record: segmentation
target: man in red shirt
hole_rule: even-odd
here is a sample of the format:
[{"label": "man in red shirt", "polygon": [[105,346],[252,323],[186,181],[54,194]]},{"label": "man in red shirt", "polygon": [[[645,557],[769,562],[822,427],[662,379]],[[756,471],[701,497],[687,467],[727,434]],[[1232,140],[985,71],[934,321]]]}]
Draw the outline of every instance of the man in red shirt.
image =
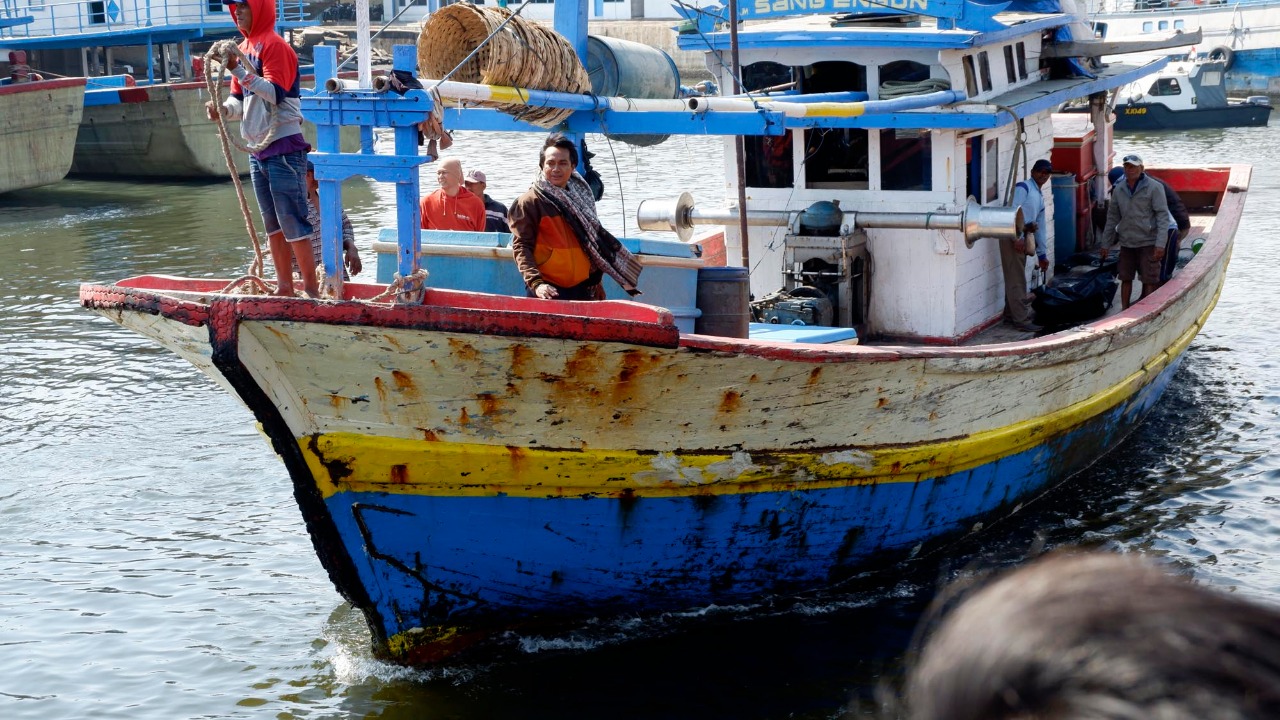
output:
[{"label": "man in red shirt", "polygon": [[482,232],[485,226],[485,207],[482,199],[463,187],[463,172],[459,159],[449,159],[442,161],[437,171],[437,179],[441,188],[422,199],[420,203],[422,229],[468,231]]}]

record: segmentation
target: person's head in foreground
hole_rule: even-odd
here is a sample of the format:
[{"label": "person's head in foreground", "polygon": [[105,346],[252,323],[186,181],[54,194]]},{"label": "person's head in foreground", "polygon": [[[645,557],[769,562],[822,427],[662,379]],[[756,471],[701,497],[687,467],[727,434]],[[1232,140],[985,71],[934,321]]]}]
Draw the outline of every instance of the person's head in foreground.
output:
[{"label": "person's head in foreground", "polygon": [[1280,717],[1280,610],[1199,586],[1138,557],[1101,553],[1059,553],[1004,574],[972,593],[941,620],[905,679],[899,716],[907,720],[1258,720]]}]

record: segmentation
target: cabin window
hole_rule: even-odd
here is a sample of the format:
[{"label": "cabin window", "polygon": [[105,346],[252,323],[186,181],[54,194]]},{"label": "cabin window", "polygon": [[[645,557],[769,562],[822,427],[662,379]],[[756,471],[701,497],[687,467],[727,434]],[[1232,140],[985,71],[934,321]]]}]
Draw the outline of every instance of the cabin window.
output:
[{"label": "cabin window", "polygon": [[106,13],[105,2],[102,0],[92,0],[87,3],[88,19],[88,24],[94,25],[101,24],[106,24]]},{"label": "cabin window", "polygon": [[1095,39],[1105,39],[1107,32],[1108,23],[1098,22],[1093,24],[1093,33]]},{"label": "cabin window", "polygon": [[882,90],[887,83],[911,83],[924,81],[930,79],[932,75],[930,66],[921,63],[910,61],[896,61],[879,67],[879,76]]},{"label": "cabin window", "polygon": [[978,64],[982,90],[986,92],[993,90],[993,85],[991,77],[989,56],[986,51],[978,52]]},{"label": "cabin window", "polygon": [[866,67],[854,63],[841,61],[825,61],[802,67],[799,79],[800,91],[806,94],[851,91],[867,92]]},{"label": "cabin window", "polygon": [[1169,28],[1169,22],[1166,20],[1162,20],[1158,22],[1158,29],[1161,31],[1167,31]]},{"label": "cabin window", "polygon": [[1003,48],[1007,84],[1012,85],[1017,82],[1016,68],[1014,58],[1013,47],[1008,45]]},{"label": "cabin window", "polygon": [[1142,31],[1145,33],[1149,33],[1153,31],[1154,25],[1152,21],[1145,21],[1142,26]]},{"label": "cabin window", "polygon": [[1018,78],[1025,80],[1027,77],[1027,68],[1025,44],[1022,42],[1015,43],[1015,49],[1017,58]]},{"label": "cabin window", "polygon": [[[851,129],[813,128],[804,131],[804,151],[803,160],[804,186],[810,188],[869,189],[869,143],[867,131]],[[850,91],[867,92],[866,68],[858,64],[840,61],[823,61],[802,68],[799,77],[800,91],[807,94]]]},{"label": "cabin window", "polygon": [[965,81],[966,93],[971,98],[978,94],[978,88],[973,58],[967,55],[963,57],[962,63]]},{"label": "cabin window", "polygon": [[1177,96],[1181,94],[1181,88],[1176,78],[1163,78],[1156,81],[1151,87],[1149,94],[1153,96]]},{"label": "cabin window", "polygon": [[1222,84],[1222,73],[1219,71],[1203,71],[1200,76],[1202,85],[1208,87],[1216,86]]},{"label": "cabin window", "polygon": [[1176,20],[1175,19],[1173,24],[1175,29],[1180,30],[1185,29],[1185,21],[1180,19]]},{"label": "cabin window", "polygon": [[838,189],[869,189],[869,169],[868,132],[862,129],[814,128],[805,131],[805,143],[804,166],[805,186],[809,188]]},{"label": "cabin window", "polygon": [[[744,137],[745,173],[747,186],[763,188],[794,188],[794,163],[792,153],[792,134],[789,132],[781,136],[760,136]],[[761,62],[742,67],[742,84],[749,92],[761,92],[767,89],[789,89],[795,87],[795,74],[792,67],[772,62]]]},{"label": "cabin window", "polygon": [[930,131],[922,129],[886,129],[880,131],[881,186],[882,190],[931,190],[932,159]]},{"label": "cabin window", "polygon": [[966,152],[965,161],[965,179],[966,197],[978,197],[982,179],[982,167],[981,163],[983,140],[982,136],[968,138],[965,147]]},{"label": "cabin window", "polygon": [[212,14],[215,13],[219,13],[224,12],[225,6],[221,0],[207,0],[207,11]]},{"label": "cabin window", "polygon": [[986,141],[984,151],[984,180],[983,203],[995,203],[999,198],[999,147],[998,138],[991,138]]}]

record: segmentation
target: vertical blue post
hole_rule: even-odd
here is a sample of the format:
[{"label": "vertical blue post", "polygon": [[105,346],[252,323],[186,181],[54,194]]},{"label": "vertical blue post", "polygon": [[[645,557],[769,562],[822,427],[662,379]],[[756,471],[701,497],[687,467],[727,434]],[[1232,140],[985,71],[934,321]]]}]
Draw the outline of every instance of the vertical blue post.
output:
[{"label": "vertical blue post", "polygon": [[[556,32],[565,38],[578,56],[584,67],[586,68],[588,27],[588,4],[580,0],[556,0],[554,7],[553,27]],[[582,141],[581,134],[566,134],[579,148],[579,160],[577,170],[581,173],[585,171],[586,154],[582,150]]]},{"label": "vertical blue post", "polygon": [[[326,277],[334,281],[338,297],[342,298],[342,245],[341,222],[342,213],[341,188],[342,179],[320,171],[321,167],[317,165],[318,190],[321,220],[322,260]],[[341,153],[339,118],[333,114],[338,110],[337,100],[330,99],[329,114],[323,123],[317,123],[317,140],[318,150],[325,155]],[[322,92],[328,80],[336,76],[337,59],[335,46],[317,45],[313,52],[315,78],[317,94]],[[318,155],[315,159],[324,164],[323,156]]]},{"label": "vertical blue post", "polygon": [[[154,58],[153,37],[149,32],[147,35],[147,64],[148,84],[154,84],[155,80],[154,69]],[[112,74],[113,69],[108,66],[106,74]]]},{"label": "vertical blue post", "polygon": [[[407,177],[402,177],[396,183],[397,215],[398,268],[401,277],[408,277],[416,272],[419,266],[421,220],[419,202],[420,172],[417,164],[406,170]],[[400,156],[418,156],[417,127],[412,125],[398,126],[394,128],[395,155]],[[417,47],[410,45],[398,45],[393,48],[393,70],[417,72]],[[437,0],[432,0],[432,5],[436,4]]]}]

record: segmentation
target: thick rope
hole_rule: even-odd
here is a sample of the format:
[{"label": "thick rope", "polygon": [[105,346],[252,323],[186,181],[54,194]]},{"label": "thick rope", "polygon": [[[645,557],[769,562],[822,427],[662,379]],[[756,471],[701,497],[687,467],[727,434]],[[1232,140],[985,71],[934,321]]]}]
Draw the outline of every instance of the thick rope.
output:
[{"label": "thick rope", "polygon": [[420,304],[425,290],[425,284],[429,274],[426,268],[419,268],[416,272],[406,277],[396,273],[385,291],[369,299],[368,302],[377,302],[394,296],[393,304]]}]

